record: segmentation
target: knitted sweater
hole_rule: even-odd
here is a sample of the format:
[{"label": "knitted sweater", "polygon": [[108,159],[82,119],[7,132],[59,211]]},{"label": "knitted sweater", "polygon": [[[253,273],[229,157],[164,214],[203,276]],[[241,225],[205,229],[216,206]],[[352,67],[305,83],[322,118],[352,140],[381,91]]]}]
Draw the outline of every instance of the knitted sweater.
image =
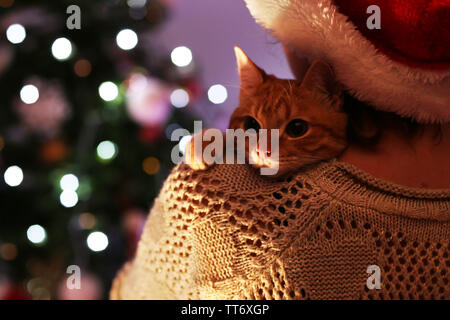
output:
[{"label": "knitted sweater", "polygon": [[[112,299],[450,299],[450,190],[429,190],[408,188],[377,179],[349,164],[333,160],[315,165],[284,180],[271,180],[260,176],[257,171],[246,165],[217,165],[204,172],[194,172],[185,165],[176,167],[165,183],[150,213],[134,260],[126,264],[116,277],[110,294]],[[367,268],[374,265],[380,268],[381,289],[369,289],[367,283],[373,272]]]}]

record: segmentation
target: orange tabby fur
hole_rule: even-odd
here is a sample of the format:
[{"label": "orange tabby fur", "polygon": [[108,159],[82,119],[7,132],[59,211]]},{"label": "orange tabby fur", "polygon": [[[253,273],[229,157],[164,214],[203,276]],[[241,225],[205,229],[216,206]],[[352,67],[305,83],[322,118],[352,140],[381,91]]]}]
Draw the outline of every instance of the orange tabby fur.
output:
[{"label": "orange tabby fur", "polygon": [[[279,129],[279,171],[274,177],[279,177],[296,171],[305,165],[332,158],[340,154],[347,145],[346,135],[347,117],[343,110],[343,98],[341,86],[335,81],[333,73],[329,65],[322,61],[315,61],[308,71],[303,81],[279,79],[266,73],[258,67],[247,57],[243,51],[236,47],[235,49],[241,82],[240,99],[239,105],[232,114],[229,125],[230,129],[247,129],[248,122],[255,124],[251,117],[258,122],[260,129]],[[196,169],[206,169],[207,165],[200,159],[194,156],[194,144],[192,139],[186,150],[186,162]],[[299,124],[308,129],[302,136],[292,137],[292,127],[297,128]],[[203,142],[203,150],[206,145],[211,142]],[[296,119],[306,120],[307,125],[302,121]],[[301,134],[302,130],[293,132]],[[291,124],[294,119],[296,125]],[[254,167],[261,167],[255,163]],[[248,160],[248,149],[246,153]]]}]

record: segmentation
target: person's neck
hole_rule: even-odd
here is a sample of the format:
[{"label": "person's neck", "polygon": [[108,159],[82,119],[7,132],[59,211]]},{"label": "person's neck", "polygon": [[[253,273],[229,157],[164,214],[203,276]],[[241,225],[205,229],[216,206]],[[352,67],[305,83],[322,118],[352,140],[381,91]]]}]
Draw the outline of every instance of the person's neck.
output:
[{"label": "person's neck", "polygon": [[436,138],[437,126],[431,125],[427,125],[423,127],[423,133],[409,139],[404,137],[394,128],[385,130],[376,146],[369,148],[363,148],[356,145],[350,145],[339,158],[340,161],[347,162],[354,165],[378,178],[398,184],[417,188],[440,189],[446,189],[450,188],[450,124],[441,125],[442,134],[440,139]]}]

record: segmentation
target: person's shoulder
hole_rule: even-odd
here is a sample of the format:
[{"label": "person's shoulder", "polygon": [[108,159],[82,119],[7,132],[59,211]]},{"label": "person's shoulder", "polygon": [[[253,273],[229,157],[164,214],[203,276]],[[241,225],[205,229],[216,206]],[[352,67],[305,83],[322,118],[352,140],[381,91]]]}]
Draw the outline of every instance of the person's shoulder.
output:
[{"label": "person's shoulder", "polygon": [[204,197],[208,197],[215,193],[246,197],[247,196],[253,196],[273,191],[292,180],[291,177],[281,179],[277,179],[270,177],[262,176],[258,170],[248,165],[238,164],[232,164],[214,165],[205,170],[193,170],[188,165],[182,164],[174,168],[172,172],[168,178],[166,183],[172,184],[176,184],[187,191],[193,191],[199,193],[203,193]]},{"label": "person's shoulder", "polygon": [[183,164],[175,167],[166,181],[158,201],[161,206],[159,211],[164,213],[164,218],[171,234],[188,239],[196,253],[195,259],[201,274],[210,274],[212,268],[218,267],[213,273],[228,275],[241,272],[250,277],[256,266],[263,267],[272,263],[293,241],[308,233],[313,226],[312,221],[320,218],[326,205],[326,194],[316,187],[310,175],[316,168],[309,168],[282,179],[277,179],[261,176],[259,171],[248,165],[215,165],[204,171],[193,170],[188,166]]},{"label": "person's shoulder", "polygon": [[[191,222],[189,226],[197,234],[196,241],[205,241],[201,244],[220,252],[223,246],[228,246],[230,252],[237,251],[232,256],[241,258],[248,263],[262,266],[274,259],[292,240],[311,228],[311,225],[304,222],[318,217],[316,202],[323,208],[325,204],[321,190],[315,187],[314,180],[310,176],[313,171],[318,169],[312,167],[281,179],[277,179],[261,176],[259,171],[248,165],[215,165],[204,171],[195,171],[186,165],[176,166],[166,183],[173,194],[171,201],[176,201],[177,211],[183,208],[181,213],[182,217],[189,217]],[[212,243],[209,239],[216,239]],[[238,265],[239,261],[232,262]]]},{"label": "person's shoulder", "polygon": [[[188,165],[180,164],[174,168],[165,183],[165,187],[177,191],[184,193],[191,193],[207,198],[218,196],[220,198],[228,197],[237,198],[260,198],[277,193],[293,195],[311,193],[315,184],[316,173],[321,171],[323,165],[311,166],[282,178],[277,178],[261,175],[259,170],[248,165],[232,164],[216,165],[212,166],[206,170],[193,170]],[[275,199],[280,198],[276,194]]]},{"label": "person's shoulder", "polygon": [[166,182],[161,194],[170,205],[170,208],[177,208],[177,211],[182,210],[181,214],[191,219],[204,218],[225,223],[223,227],[237,226],[242,230],[250,229],[254,232],[262,228],[267,229],[271,232],[276,229],[289,229],[298,218],[307,214],[304,208],[311,207],[311,203],[319,201],[323,204],[326,199],[326,195],[317,185],[315,179],[316,172],[322,172],[320,165],[311,167],[279,179],[260,175],[259,171],[248,165],[215,165],[203,171],[192,170],[189,166],[183,164],[174,168]]}]

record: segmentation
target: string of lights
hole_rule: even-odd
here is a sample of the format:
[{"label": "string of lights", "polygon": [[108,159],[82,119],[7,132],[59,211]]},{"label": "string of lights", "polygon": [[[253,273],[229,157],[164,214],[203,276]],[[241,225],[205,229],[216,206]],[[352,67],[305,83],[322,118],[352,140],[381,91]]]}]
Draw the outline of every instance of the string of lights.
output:
[{"label": "string of lights", "polygon": [[[0,275],[23,290],[22,296],[37,299],[73,298],[73,292],[68,292],[63,285],[67,266],[74,264],[80,266],[91,289],[83,298],[104,297],[116,270],[132,255],[148,209],[174,164],[170,161],[171,149],[178,144],[171,141],[172,131],[181,128],[192,129],[194,119],[199,118],[191,106],[201,99],[207,99],[214,104],[221,104],[228,98],[225,86],[215,85],[204,91],[197,78],[193,52],[185,45],[163,52],[143,44],[144,35],[166,19],[166,4],[157,0],[100,1],[79,1],[83,22],[80,30],[67,30],[65,23],[68,1],[40,1],[38,7],[33,1],[9,2],[8,10],[0,19],[12,22],[4,29],[5,41],[0,43],[0,51],[9,53],[11,59],[0,58],[3,66],[0,70],[2,104],[0,110],[0,172],[3,178],[0,184],[0,195],[4,200],[0,205]],[[189,134],[180,140],[178,147],[181,152],[190,138]],[[32,20],[24,20],[22,16],[34,12]]]}]

